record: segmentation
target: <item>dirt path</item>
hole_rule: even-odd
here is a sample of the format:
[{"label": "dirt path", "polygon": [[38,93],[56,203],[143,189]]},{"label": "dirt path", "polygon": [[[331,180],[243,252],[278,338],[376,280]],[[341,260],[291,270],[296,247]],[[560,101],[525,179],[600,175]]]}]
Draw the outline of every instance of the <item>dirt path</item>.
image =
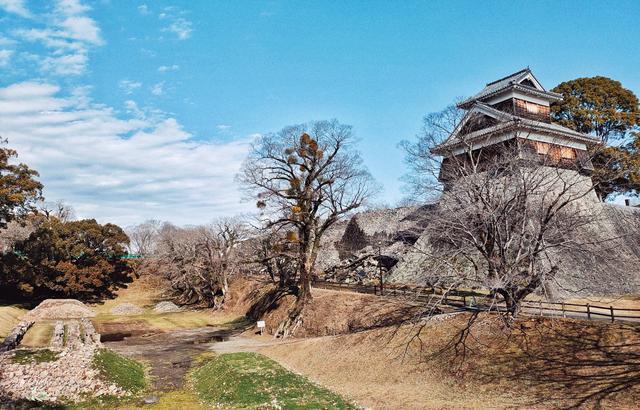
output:
[{"label": "dirt path", "polygon": [[233,336],[228,339],[211,345],[209,350],[219,354],[242,352],[258,352],[264,348],[279,345],[292,345],[300,342],[305,339],[293,339],[289,340],[275,339],[271,336],[262,336],[250,337],[243,335],[236,336]]},{"label": "dirt path", "polygon": [[185,375],[191,366],[193,360],[198,354],[208,351],[213,343],[226,340],[238,330],[221,327],[205,327],[200,328],[126,336],[127,332],[120,332],[118,337],[114,334],[106,334],[104,346],[125,355],[148,363],[154,390],[165,391],[180,389],[183,384]]}]

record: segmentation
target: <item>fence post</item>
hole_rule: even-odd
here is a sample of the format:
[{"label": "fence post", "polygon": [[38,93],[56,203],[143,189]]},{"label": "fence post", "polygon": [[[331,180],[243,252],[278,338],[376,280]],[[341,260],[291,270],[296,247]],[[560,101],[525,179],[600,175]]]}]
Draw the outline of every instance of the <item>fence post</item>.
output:
[{"label": "fence post", "polygon": [[587,312],[588,320],[591,320],[591,316],[590,305],[589,303],[586,304]]},{"label": "fence post", "polygon": [[564,300],[562,303],[562,317],[565,318],[566,318],[565,305]]},{"label": "fence post", "polygon": [[463,307],[467,308],[466,307],[466,295],[463,295]]},{"label": "fence post", "polygon": [[543,316],[542,305],[542,300],[539,300],[539,315],[542,316]]},{"label": "fence post", "polygon": [[614,320],[614,310],[613,306],[610,306],[611,317],[611,321],[614,322],[615,318]]}]

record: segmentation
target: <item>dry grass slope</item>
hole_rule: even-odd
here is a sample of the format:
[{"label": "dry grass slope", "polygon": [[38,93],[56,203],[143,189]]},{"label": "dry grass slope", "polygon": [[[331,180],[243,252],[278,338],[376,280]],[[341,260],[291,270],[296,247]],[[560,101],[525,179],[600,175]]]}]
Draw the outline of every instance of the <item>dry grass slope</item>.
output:
[{"label": "dry grass slope", "polygon": [[[388,409],[483,408],[566,408],[579,406],[630,409],[640,400],[640,329],[632,326],[612,325],[566,320],[529,320],[521,322],[512,332],[506,332],[493,318],[478,317],[464,344],[455,344],[469,320],[469,315],[457,315],[446,320],[430,321],[421,330],[410,325],[368,331],[355,334],[302,340],[294,344],[264,348],[261,352],[294,370],[302,373],[321,384],[368,407]],[[412,338],[420,330],[420,339]]]},{"label": "dry grass slope", "polygon": [[22,317],[26,314],[27,310],[25,309],[13,306],[0,306],[0,338],[5,338],[18,323]]}]

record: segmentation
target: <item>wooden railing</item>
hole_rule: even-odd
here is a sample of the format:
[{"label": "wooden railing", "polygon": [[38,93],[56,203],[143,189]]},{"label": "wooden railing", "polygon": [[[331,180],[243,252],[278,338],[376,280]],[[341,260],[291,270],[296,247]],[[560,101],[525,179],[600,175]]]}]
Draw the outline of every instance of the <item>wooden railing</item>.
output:
[{"label": "wooden railing", "polygon": [[[315,280],[313,285],[318,288],[337,290],[392,297],[402,297],[428,304],[440,304],[464,310],[483,311],[494,311],[503,312],[507,310],[503,301],[490,298],[487,293],[474,290],[446,289],[434,287],[424,287],[394,284],[385,284],[382,289],[377,285],[352,284],[320,280]],[[640,322],[640,309],[596,305],[587,303],[583,304],[560,302],[554,302],[527,300],[521,304],[521,313],[528,316],[539,316],[571,318],[577,319]]]}]

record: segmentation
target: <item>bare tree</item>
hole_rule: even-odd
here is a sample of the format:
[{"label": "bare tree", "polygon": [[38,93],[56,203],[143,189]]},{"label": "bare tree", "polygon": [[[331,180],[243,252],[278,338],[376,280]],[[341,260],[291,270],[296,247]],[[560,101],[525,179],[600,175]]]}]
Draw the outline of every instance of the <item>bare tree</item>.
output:
[{"label": "bare tree", "polygon": [[245,242],[246,252],[245,262],[248,266],[257,267],[257,273],[267,274],[273,283],[277,283],[279,288],[283,289],[295,284],[297,270],[297,259],[296,244],[287,240],[286,236],[274,229],[265,228],[267,229],[259,229],[258,232]]},{"label": "bare tree", "polygon": [[[478,149],[469,144],[461,150],[443,151],[442,142],[447,134],[438,130],[426,133],[416,145],[406,147],[411,164],[419,164],[413,169],[423,173],[418,179],[422,183],[414,187],[425,190],[427,195],[438,200],[426,229],[428,240],[422,240],[417,244],[425,255],[431,273],[430,284],[437,283],[445,288],[465,285],[489,289],[493,302],[504,301],[508,314],[512,317],[518,314],[522,301],[529,295],[554,282],[560,267],[560,254],[567,252],[601,254],[606,251],[606,239],[599,238],[597,243],[585,233],[599,216],[593,183],[583,173],[582,167],[588,158],[566,160],[554,155],[539,155],[526,135],[494,145]],[[440,147],[435,154],[434,147]]]},{"label": "bare tree", "polygon": [[229,277],[237,273],[240,259],[235,256],[237,245],[244,240],[246,231],[243,222],[237,218],[221,218],[208,225],[184,228],[180,228],[167,223],[163,224],[159,231],[156,252],[160,267],[171,283],[172,288],[178,295],[179,301],[186,304],[203,303],[218,308],[224,303],[229,288]]},{"label": "bare tree", "polygon": [[296,306],[291,314],[292,321],[299,315],[303,306],[311,297],[310,289],[319,243],[324,232],[342,216],[361,206],[376,190],[371,176],[362,163],[362,159],[353,146],[354,139],[351,127],[333,120],[315,122],[287,127],[277,133],[263,136],[255,143],[239,177],[240,181],[257,200],[257,205],[262,210],[266,228],[274,228],[278,232],[285,232],[289,241],[297,245],[297,280],[298,290]]},{"label": "bare tree", "polygon": [[140,224],[127,228],[127,234],[130,239],[130,244],[129,248],[130,252],[139,254],[141,256],[145,257],[151,255],[154,251],[154,249],[162,223],[158,220],[150,219]]},{"label": "bare tree", "polygon": [[414,200],[436,200],[439,195],[438,189],[441,185],[438,179],[438,174],[441,158],[432,154],[431,149],[438,144],[446,140],[453,132],[464,116],[465,111],[452,104],[441,111],[427,114],[422,118],[422,128],[415,141],[402,140],[399,145],[405,152],[405,162],[410,170],[403,177],[409,197]]},{"label": "bare tree", "polygon": [[457,164],[452,167],[458,175],[455,184],[443,193],[428,229],[432,243],[437,250],[433,261],[438,261],[443,272],[448,272],[458,283],[488,288],[493,296],[502,298],[509,314],[516,317],[523,299],[554,280],[559,268],[558,254],[569,251],[578,252],[596,252],[600,249],[593,244],[593,238],[584,237],[582,231],[598,218],[598,210],[586,205],[596,203],[593,187],[577,172],[554,166],[520,159],[517,155],[506,152],[488,163],[484,161],[470,167]]},{"label": "bare tree", "polygon": [[54,203],[50,202],[43,202],[39,209],[40,212],[45,215],[46,218],[50,218],[53,217],[63,222],[67,222],[71,221],[75,219],[75,211],[71,205],[61,200]]}]

